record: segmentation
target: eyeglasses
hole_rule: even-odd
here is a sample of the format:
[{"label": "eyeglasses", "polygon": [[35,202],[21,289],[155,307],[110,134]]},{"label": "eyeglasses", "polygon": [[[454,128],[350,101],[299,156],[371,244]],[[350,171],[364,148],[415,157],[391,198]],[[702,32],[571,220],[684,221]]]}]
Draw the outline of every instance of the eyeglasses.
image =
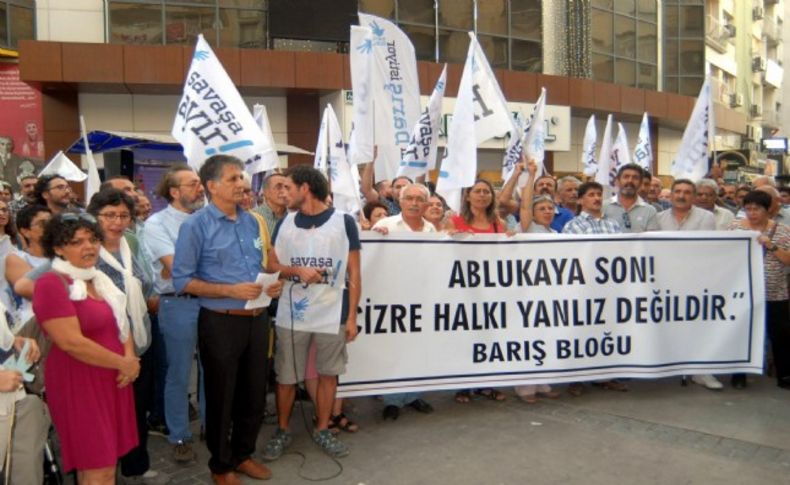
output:
[{"label": "eyeglasses", "polygon": [[48,191],[57,190],[69,190],[71,189],[70,185],[66,184],[58,184],[60,185],[53,186],[48,188]]},{"label": "eyeglasses", "polygon": [[112,222],[118,220],[122,222],[127,222],[131,219],[131,215],[127,213],[117,214],[119,213],[101,213],[97,216]]},{"label": "eyeglasses", "polygon": [[193,189],[200,185],[200,181],[194,181],[189,183],[183,184],[178,184],[177,187],[186,187],[192,189]]},{"label": "eyeglasses", "polygon": [[88,213],[77,213],[71,212],[69,213],[65,213],[60,216],[63,221],[75,222],[81,220],[94,224],[98,223],[97,222],[96,218],[92,215]]},{"label": "eyeglasses", "polygon": [[631,221],[628,212],[623,212],[623,216],[622,217],[623,223],[626,229],[631,229],[632,227]]}]

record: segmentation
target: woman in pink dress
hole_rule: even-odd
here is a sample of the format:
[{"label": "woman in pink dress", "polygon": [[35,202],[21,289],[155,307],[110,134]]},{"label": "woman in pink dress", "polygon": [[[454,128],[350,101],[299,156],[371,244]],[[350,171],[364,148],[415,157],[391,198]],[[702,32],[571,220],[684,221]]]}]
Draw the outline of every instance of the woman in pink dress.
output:
[{"label": "woman in pink dress", "polygon": [[53,342],[45,370],[45,383],[48,403],[55,428],[60,438],[64,471],[76,469],[79,484],[112,484],[115,480],[115,469],[118,459],[138,444],[132,385],[140,371],[125,311],[125,296],[105,274],[95,269],[102,236],[95,219],[89,214],[65,213],[51,219],[46,228],[42,241],[46,254],[53,259],[51,272],[45,274],[36,281],[33,297],[33,310],[43,329]]}]

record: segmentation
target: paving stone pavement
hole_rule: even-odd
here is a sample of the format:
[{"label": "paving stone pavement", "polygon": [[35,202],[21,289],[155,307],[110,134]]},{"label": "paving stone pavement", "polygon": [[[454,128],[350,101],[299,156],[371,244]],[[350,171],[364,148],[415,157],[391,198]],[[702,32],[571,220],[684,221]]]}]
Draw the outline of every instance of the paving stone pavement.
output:
[{"label": "paving stone pavement", "polygon": [[[722,392],[712,392],[695,385],[680,388],[678,379],[629,382],[631,392],[621,393],[587,387],[583,396],[575,398],[565,394],[557,400],[542,400],[533,406],[521,402],[507,389],[509,399],[504,404],[477,398],[467,405],[456,404],[449,392],[429,393],[424,397],[437,408],[433,415],[422,415],[406,408],[396,422],[381,422],[381,402],[370,397],[348,400],[349,414],[361,425],[360,433],[340,435],[351,449],[351,455],[341,460],[342,474],[323,483],[361,485],[427,483],[447,484],[529,483],[639,484],[790,484],[790,392],[778,389],[768,377],[750,377],[750,386],[743,392],[726,387]],[[338,466],[311,444],[298,407],[291,422],[295,438],[290,452],[270,466],[274,473],[272,484],[315,483],[300,477],[327,478],[339,472]],[[151,436],[148,442],[154,468],[170,477],[172,484],[210,484],[205,443],[194,443],[199,459],[186,466],[173,463],[170,446],[163,437]],[[264,425],[259,439],[258,451],[273,431],[274,425]],[[305,416],[313,415],[309,402],[304,405]],[[260,483],[246,478],[244,484]]]}]

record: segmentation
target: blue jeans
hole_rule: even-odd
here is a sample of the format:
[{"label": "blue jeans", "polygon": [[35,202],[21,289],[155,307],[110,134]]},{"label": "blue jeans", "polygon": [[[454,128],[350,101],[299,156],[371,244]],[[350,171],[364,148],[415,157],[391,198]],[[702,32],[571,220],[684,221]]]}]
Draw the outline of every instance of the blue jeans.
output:
[{"label": "blue jeans", "polygon": [[420,394],[411,392],[406,393],[388,394],[383,395],[383,401],[385,406],[389,406],[392,405],[398,407],[403,407],[417,399],[420,398]]},{"label": "blue jeans", "polygon": [[[197,345],[197,321],[200,308],[199,300],[195,298],[162,297],[160,301],[159,318],[159,329],[163,338],[167,362],[167,370],[164,388],[165,421],[169,430],[168,440],[172,443],[190,440],[192,436],[190,428],[188,397],[192,365]],[[205,418],[205,402],[202,382],[198,382],[201,419]]]}]

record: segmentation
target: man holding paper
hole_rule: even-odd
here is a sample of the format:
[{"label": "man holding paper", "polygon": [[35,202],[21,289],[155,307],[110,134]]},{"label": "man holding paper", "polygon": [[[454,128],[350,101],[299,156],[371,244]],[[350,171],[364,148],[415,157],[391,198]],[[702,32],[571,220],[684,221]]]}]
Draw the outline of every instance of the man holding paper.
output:
[{"label": "man holding paper", "polygon": [[243,162],[233,156],[215,155],[206,160],[198,173],[211,201],[182,224],[176,246],[173,268],[173,283],[176,292],[199,296],[198,345],[205,374],[206,404],[206,442],[211,455],[209,466],[215,483],[241,483],[234,470],[256,479],[268,479],[271,475],[270,469],[252,459],[256,441],[263,419],[265,403],[265,383],[259,376],[266,375],[269,329],[268,315],[264,308],[247,308],[247,301],[258,298],[264,290],[269,297],[279,297],[282,287],[278,281],[266,287],[256,281],[266,263],[265,242],[258,220],[238,206],[244,195]]}]

